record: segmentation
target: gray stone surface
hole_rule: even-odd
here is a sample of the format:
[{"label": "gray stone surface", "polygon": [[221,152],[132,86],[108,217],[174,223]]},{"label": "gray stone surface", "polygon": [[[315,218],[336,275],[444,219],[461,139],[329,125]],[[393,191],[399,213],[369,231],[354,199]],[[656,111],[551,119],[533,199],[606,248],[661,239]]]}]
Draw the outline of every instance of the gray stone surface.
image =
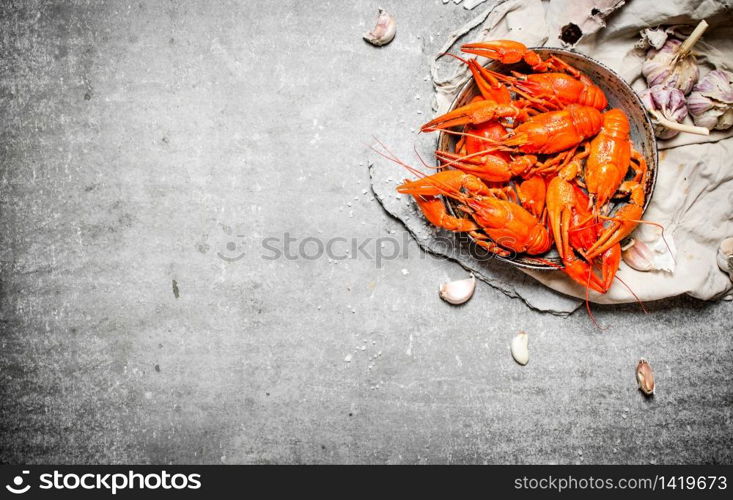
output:
[{"label": "gray stone surface", "polygon": [[[451,261],[424,255],[368,192],[371,135],[389,141],[394,126],[417,127],[429,112],[428,60],[447,32],[473,15],[462,8],[435,1],[385,3],[398,16],[398,38],[383,50],[370,47],[359,38],[377,15],[373,2],[3,2],[0,8],[0,107],[3,116],[0,179],[1,290],[0,307],[0,462],[141,463],[359,462],[374,463],[625,463],[732,462],[731,305],[681,298],[648,305],[648,316],[632,306],[593,308],[605,331],[596,330],[582,310],[566,318],[540,313],[480,282],[472,302],[454,309],[437,298],[438,283],[466,273]],[[363,255],[334,262],[325,257],[267,260],[273,248],[283,248],[285,232],[301,243],[307,237],[358,239],[373,256],[376,237],[400,241],[400,256],[380,263]],[[658,376],[658,396],[646,401],[634,387],[634,365],[641,355],[650,360]],[[507,345],[519,329],[530,333],[530,363],[522,369],[512,361]],[[305,248],[311,256],[318,246],[311,240]]]}]

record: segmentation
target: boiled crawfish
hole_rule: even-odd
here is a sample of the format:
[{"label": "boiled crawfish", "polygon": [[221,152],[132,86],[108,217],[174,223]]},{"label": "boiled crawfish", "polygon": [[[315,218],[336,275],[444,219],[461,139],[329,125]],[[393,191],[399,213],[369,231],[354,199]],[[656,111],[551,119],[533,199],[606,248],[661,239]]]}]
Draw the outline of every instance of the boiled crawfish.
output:
[{"label": "boiled crawfish", "polygon": [[[602,294],[612,287],[621,259],[621,241],[632,232],[641,221],[649,172],[643,156],[633,148],[628,117],[620,108],[607,110],[608,102],[602,90],[587,76],[558,57],[544,58],[519,42],[505,40],[464,44],[460,49],[465,53],[494,59],[506,65],[524,62],[532,72],[504,74],[489,70],[475,60],[453,55],[469,68],[479,92],[470,102],[433,119],[421,127],[422,132],[438,131],[457,136],[454,150],[438,149],[435,154],[443,170],[432,175],[425,175],[388,155],[420,178],[407,180],[397,188],[398,192],[412,196],[429,222],[446,230],[469,233],[478,244],[494,253],[505,256],[515,253],[542,256],[554,246],[562,262],[562,268],[569,277],[586,288]],[[448,213],[444,198],[455,200],[460,215]]]}]

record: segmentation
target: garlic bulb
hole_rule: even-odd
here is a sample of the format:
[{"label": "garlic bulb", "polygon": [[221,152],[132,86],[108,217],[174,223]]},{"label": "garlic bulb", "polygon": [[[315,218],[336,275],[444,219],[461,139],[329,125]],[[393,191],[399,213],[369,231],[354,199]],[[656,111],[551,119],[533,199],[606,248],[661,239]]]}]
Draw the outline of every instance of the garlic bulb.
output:
[{"label": "garlic bulb", "polygon": [[[671,122],[678,123],[682,123],[688,114],[684,93],[680,90],[674,87],[663,85],[656,85],[640,93],[640,97],[644,105],[650,112],[655,111]],[[661,139],[669,139],[679,134],[680,130],[678,127],[668,128],[656,118],[656,112],[653,116],[654,132],[657,137]]]},{"label": "garlic bulb", "polygon": [[684,43],[674,38],[668,38],[662,47],[658,49],[652,48],[647,52],[646,59],[642,65],[642,74],[646,78],[649,88],[658,85],[664,85],[677,88],[686,95],[690,92],[700,76],[695,56],[691,52],[692,47],[702,35],[708,25],[705,21],[701,21]]},{"label": "garlic bulb", "polygon": [[678,50],[682,43],[675,39],[668,39],[661,49],[650,49],[647,54],[647,58],[642,65],[642,73],[646,79],[649,86],[666,85],[680,89],[684,94],[688,94],[699,78],[699,72],[695,57],[691,54],[684,56],[678,57]]},{"label": "garlic bulb", "polygon": [[711,129],[725,130],[733,126],[733,73],[721,70],[716,70],[708,73],[699,83],[694,86],[693,91],[688,98],[687,105],[696,125]]},{"label": "garlic bulb", "polygon": [[383,9],[379,8],[376,27],[370,32],[363,35],[364,39],[373,45],[378,46],[386,45],[392,41],[396,33],[396,22],[393,16],[392,16]]},{"label": "garlic bulb", "polygon": [[467,279],[453,281],[441,285],[439,292],[440,297],[447,302],[454,305],[459,305],[468,301],[472,296],[474,292],[476,284],[476,279],[472,274],[471,277]]},{"label": "garlic bulb", "polygon": [[525,332],[521,332],[512,339],[511,346],[511,353],[514,359],[518,364],[522,365],[526,365],[529,360],[528,347],[528,334]]},{"label": "garlic bulb", "polygon": [[718,249],[717,256],[717,262],[721,270],[728,273],[731,280],[733,280],[733,238],[726,238],[721,243]]}]

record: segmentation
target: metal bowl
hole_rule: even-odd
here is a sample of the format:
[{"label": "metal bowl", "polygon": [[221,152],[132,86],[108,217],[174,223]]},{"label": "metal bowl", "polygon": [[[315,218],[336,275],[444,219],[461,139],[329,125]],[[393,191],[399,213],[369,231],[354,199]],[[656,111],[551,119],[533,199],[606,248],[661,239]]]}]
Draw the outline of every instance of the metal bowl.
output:
[{"label": "metal bowl", "polygon": [[[630,124],[630,135],[635,147],[645,158],[649,172],[647,184],[644,189],[646,194],[644,210],[648,207],[655,186],[658,160],[656,140],[653,131],[652,124],[639,98],[632,88],[616,73],[601,63],[579,53],[557,48],[532,48],[544,59],[553,55],[568,63],[587,75],[605,94],[609,103],[609,108],[619,108],[627,114]],[[495,256],[496,258],[519,267],[546,270],[557,270],[563,263],[554,249],[541,256],[529,256],[525,254],[518,254],[508,257]],[[472,78],[464,85],[451,105],[451,110],[466,104],[480,92]],[[508,75],[512,70],[527,73],[531,70],[523,63],[504,65],[495,61],[491,61],[485,65],[489,69]],[[441,132],[438,141],[440,149],[454,151],[457,140],[457,136]],[[447,199],[448,210],[455,215],[462,215],[455,202]]]}]

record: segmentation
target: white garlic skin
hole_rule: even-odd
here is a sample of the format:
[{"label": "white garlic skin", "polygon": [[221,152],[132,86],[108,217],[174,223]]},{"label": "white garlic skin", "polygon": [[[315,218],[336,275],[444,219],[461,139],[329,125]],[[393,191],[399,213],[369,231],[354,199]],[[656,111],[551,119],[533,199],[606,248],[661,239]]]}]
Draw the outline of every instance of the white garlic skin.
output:
[{"label": "white garlic skin", "polygon": [[645,48],[649,46],[655,49],[660,49],[668,39],[668,34],[665,29],[655,28],[649,28],[642,30],[642,40],[638,46],[641,48]]},{"label": "white garlic skin", "polygon": [[512,356],[517,363],[523,366],[527,364],[529,360],[528,347],[528,334],[524,332],[521,332],[512,339],[511,346],[511,352]]},{"label": "white garlic skin", "polygon": [[673,64],[678,48],[682,42],[673,38],[669,38],[660,49],[650,49],[647,53],[646,59],[642,65],[642,74],[646,78],[649,88],[658,85],[665,85],[677,88],[685,95],[689,94],[699,78],[699,71],[695,57],[690,53],[677,58],[676,63]]},{"label": "white garlic skin", "polygon": [[475,277],[473,275],[467,279],[453,281],[445,283],[440,287],[439,292],[440,298],[449,303],[455,305],[459,305],[468,301],[474,294],[476,283]]},{"label": "white garlic skin", "polygon": [[[677,88],[664,85],[655,85],[644,91],[640,95],[641,100],[647,110],[660,112],[667,119],[678,123],[682,123],[688,114],[684,93]],[[661,124],[652,117],[655,135],[661,139],[669,139],[679,134],[678,130],[669,129]]]},{"label": "white garlic skin", "polygon": [[687,101],[688,108],[695,124],[710,129],[725,130],[733,126],[733,73],[721,70],[716,70],[708,73],[694,88]]},{"label": "white garlic skin", "polygon": [[716,125],[715,129],[720,130],[726,130],[733,127],[733,107],[729,107],[718,119],[717,125]]},{"label": "white garlic skin", "polygon": [[363,35],[364,39],[373,45],[378,46],[383,46],[389,43],[394,39],[396,32],[396,22],[393,16],[392,16],[383,9],[379,8],[377,23],[373,30]]}]

